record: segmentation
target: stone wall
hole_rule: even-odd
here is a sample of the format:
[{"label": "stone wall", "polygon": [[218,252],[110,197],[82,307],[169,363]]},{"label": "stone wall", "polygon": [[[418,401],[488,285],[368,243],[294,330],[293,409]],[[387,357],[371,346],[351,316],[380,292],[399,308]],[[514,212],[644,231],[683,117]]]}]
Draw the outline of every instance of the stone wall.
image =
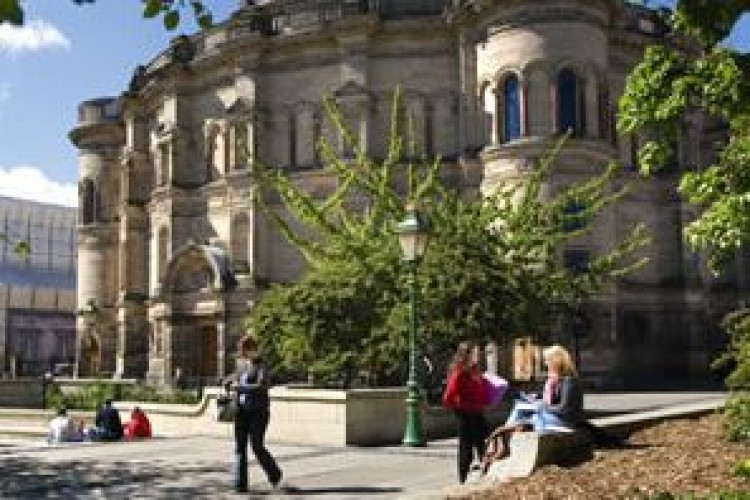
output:
[{"label": "stone wall", "polygon": [[[279,386],[271,389],[271,417],[267,435],[268,441],[298,444],[329,446],[369,446],[398,444],[402,441],[405,425],[405,388],[395,388],[342,390],[328,390]],[[150,418],[155,435],[168,436],[208,435],[232,437],[231,424],[216,421],[216,398],[220,393],[220,389],[206,389],[203,400],[197,406],[138,403]],[[427,440],[444,438],[455,435],[455,417],[444,408],[422,406],[422,420],[424,435]],[[507,415],[508,405],[501,405],[495,410],[488,413],[488,420],[495,425],[502,422]],[[116,403],[124,422],[129,419],[130,412],[137,403],[129,402]]]}]

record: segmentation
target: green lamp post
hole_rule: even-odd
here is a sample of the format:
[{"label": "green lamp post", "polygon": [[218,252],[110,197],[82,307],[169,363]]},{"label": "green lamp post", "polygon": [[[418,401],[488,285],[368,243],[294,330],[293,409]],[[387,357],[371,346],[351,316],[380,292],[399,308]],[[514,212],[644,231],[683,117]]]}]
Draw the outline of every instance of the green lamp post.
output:
[{"label": "green lamp post", "polygon": [[417,357],[416,350],[416,338],[418,327],[418,292],[416,276],[418,263],[424,254],[428,237],[427,227],[417,208],[413,205],[407,205],[405,218],[397,225],[396,230],[402,251],[403,259],[408,265],[410,277],[410,299],[411,307],[409,331],[409,372],[407,384],[408,393],[406,400],[406,427],[402,443],[407,446],[423,446],[425,443],[422,430],[420,408],[421,396],[417,381],[416,366]]}]

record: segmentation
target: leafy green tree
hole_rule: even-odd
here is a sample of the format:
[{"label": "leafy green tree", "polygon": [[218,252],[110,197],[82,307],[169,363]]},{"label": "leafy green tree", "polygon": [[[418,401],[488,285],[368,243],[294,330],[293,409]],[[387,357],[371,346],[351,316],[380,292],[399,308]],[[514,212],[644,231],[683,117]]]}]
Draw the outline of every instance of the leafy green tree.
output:
[{"label": "leafy green tree", "polygon": [[683,174],[680,189],[685,198],[702,209],[701,216],[686,229],[686,238],[691,245],[708,253],[710,269],[717,273],[750,238],[750,83],[750,58],[722,44],[743,13],[750,12],[750,2],[746,0],[680,0],[672,17],[672,24],[677,35],[689,43],[653,46],[647,49],[644,59],[629,76],[625,92],[621,99],[618,126],[624,133],[640,133],[649,139],[639,151],[640,169],[645,174],[651,174],[669,163],[684,120],[692,113],[703,113],[727,124],[729,140],[716,146],[720,149],[717,162],[705,169],[688,171]]},{"label": "leafy green tree", "polygon": [[[727,140],[716,145],[718,152],[716,163],[702,169],[691,169],[682,175],[680,190],[686,199],[701,209],[700,217],[686,229],[686,238],[693,247],[708,253],[710,269],[716,274],[750,243],[750,65],[750,56],[727,47],[723,42],[736,26],[740,17],[750,11],[750,0],[680,0],[670,22],[681,44],[655,46],[648,49],[644,60],[629,77],[624,95],[620,102],[619,128],[626,133],[640,132],[653,139],[644,145],[639,155],[642,173],[648,174],[656,171],[667,162],[682,122],[692,113],[700,113],[727,125]],[[750,440],[750,314],[750,310],[745,309],[729,315],[723,323],[731,338],[727,351],[717,363],[731,367],[731,373],[726,382],[732,393],[725,411],[725,427],[730,438]]]},{"label": "leafy green tree", "polygon": [[[501,187],[496,193],[482,199],[468,199],[442,182],[441,162],[410,162],[402,159],[403,142],[393,121],[388,158],[378,163],[368,158],[344,128],[336,110],[328,110],[338,128],[357,153],[356,162],[342,161],[325,141],[320,144],[322,158],[339,186],[324,199],[314,199],[282,171],[255,165],[255,171],[269,198],[279,197],[283,210],[279,213],[265,203],[266,214],[303,255],[310,267],[297,283],[272,286],[254,307],[249,322],[265,349],[281,367],[294,372],[310,371],[322,378],[341,377],[344,381],[364,372],[376,384],[402,383],[405,372],[409,299],[395,226],[403,217],[406,202],[417,203],[429,217],[431,239],[417,276],[421,298],[420,343],[434,355],[449,351],[461,338],[498,339],[553,331],[561,313],[584,301],[608,279],[626,272],[641,262],[629,256],[647,240],[639,226],[607,255],[594,259],[587,268],[577,272],[559,267],[560,247],[590,230],[594,217],[624,193],[608,191],[615,168],[611,167],[600,176],[560,192],[550,200],[541,200],[540,189],[548,178],[557,150],[543,160],[525,182]],[[573,202],[584,209],[573,214],[567,209]]]}]

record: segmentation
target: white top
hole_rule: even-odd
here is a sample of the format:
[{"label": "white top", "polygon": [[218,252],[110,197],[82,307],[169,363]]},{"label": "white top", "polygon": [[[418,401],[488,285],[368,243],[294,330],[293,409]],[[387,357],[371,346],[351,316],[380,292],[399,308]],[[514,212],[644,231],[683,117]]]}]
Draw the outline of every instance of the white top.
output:
[{"label": "white top", "polygon": [[78,432],[74,421],[67,416],[57,416],[51,420],[49,426],[49,443],[56,443],[69,442],[75,440],[78,436]]}]

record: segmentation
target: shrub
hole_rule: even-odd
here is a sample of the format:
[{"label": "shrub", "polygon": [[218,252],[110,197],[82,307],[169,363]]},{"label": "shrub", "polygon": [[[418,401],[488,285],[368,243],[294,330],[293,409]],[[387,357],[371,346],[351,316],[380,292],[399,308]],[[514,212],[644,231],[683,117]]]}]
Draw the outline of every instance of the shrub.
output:
[{"label": "shrub", "polygon": [[750,441],[750,391],[735,391],[728,397],[724,412],[724,419],[723,424],[725,433],[728,439],[734,441]]},{"label": "shrub", "polygon": [[746,459],[739,462],[734,466],[733,470],[733,474],[736,476],[741,477],[745,479],[750,480],[750,459]]},{"label": "shrub", "polygon": [[730,336],[726,352],[715,362],[714,366],[727,366],[732,370],[725,381],[730,393],[724,412],[724,428],[728,439],[736,441],[750,441],[750,310],[742,309],[727,315],[722,324]]},{"label": "shrub", "polygon": [[45,398],[45,404],[47,408],[57,408],[64,406],[70,409],[95,410],[107,399],[143,402],[149,402],[173,404],[196,404],[199,400],[197,393],[193,391],[181,390],[172,390],[166,391],[151,385],[126,385],[104,382],[92,382],[64,394],[58,384],[52,384],[47,387]]}]

